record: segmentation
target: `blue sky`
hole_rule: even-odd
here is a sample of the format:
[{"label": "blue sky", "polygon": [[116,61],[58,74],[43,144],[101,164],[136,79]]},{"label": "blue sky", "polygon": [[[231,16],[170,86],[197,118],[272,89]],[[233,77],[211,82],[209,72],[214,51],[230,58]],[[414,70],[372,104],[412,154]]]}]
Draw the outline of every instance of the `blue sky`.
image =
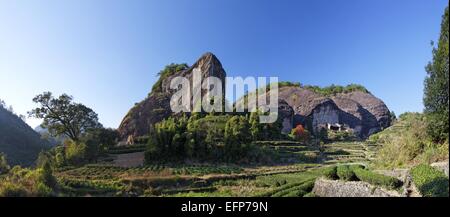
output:
[{"label": "blue sky", "polygon": [[[358,83],[364,85],[375,95],[385,101],[389,108],[399,114],[406,111],[422,111],[423,79],[425,75],[424,67],[431,58],[431,40],[438,40],[442,15],[448,0],[315,0],[290,1],[248,0],[141,0],[61,0],[0,0],[0,98],[13,107],[17,113],[24,114],[33,108],[32,97],[44,91],[51,91],[56,94],[67,93],[74,96],[76,100],[94,109],[105,126],[116,128],[129,108],[146,97],[156,79],[157,72],[171,62],[185,62],[191,64],[203,53],[211,50],[221,61],[228,76],[278,76],[280,80],[297,81],[306,84],[322,85]],[[28,119],[29,124],[34,127],[40,122]]]}]

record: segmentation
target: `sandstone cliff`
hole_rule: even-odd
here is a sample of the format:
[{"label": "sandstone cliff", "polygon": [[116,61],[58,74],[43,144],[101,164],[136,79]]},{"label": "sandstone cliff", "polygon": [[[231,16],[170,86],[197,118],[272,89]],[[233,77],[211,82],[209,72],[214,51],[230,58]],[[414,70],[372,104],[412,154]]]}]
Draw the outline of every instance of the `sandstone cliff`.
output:
[{"label": "sandstone cliff", "polygon": [[[149,131],[150,125],[158,122],[172,115],[170,107],[170,100],[174,91],[170,89],[170,83],[173,78],[179,76],[186,77],[192,82],[193,69],[198,68],[201,70],[202,79],[211,76],[221,79],[223,84],[225,84],[225,79],[226,75],[225,71],[222,67],[222,65],[215,55],[211,53],[205,53],[189,68],[174,71],[169,74],[161,75],[160,80],[154,85],[157,85],[148,96],[148,97],[133,107],[123,119],[118,129],[119,132],[122,139],[126,139],[130,135],[135,137],[146,135]],[[224,89],[225,85],[221,88]]]}]

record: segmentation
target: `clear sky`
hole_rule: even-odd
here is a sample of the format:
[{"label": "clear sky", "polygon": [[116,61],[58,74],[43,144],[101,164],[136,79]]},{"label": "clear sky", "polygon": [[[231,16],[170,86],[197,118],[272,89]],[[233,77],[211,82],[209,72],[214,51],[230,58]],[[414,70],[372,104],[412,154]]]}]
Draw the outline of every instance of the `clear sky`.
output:
[{"label": "clear sky", "polygon": [[[94,109],[105,126],[117,128],[123,117],[132,106],[146,97],[156,79],[157,72],[171,62],[185,62],[191,64],[203,53],[211,50],[221,61],[228,76],[279,76],[279,80],[297,81],[306,84],[321,85],[358,83],[365,86],[375,95],[385,101],[389,108],[399,114],[406,111],[422,111],[423,80],[425,76],[424,66],[431,58],[431,40],[438,40],[441,17],[449,0],[303,0],[299,1],[275,0],[141,0],[0,0],[0,98],[13,107],[18,114],[24,114],[33,108],[32,97],[44,91],[51,91],[56,94],[67,93],[75,97],[75,101],[80,102]],[[32,127],[38,125],[37,120],[27,120]]]}]

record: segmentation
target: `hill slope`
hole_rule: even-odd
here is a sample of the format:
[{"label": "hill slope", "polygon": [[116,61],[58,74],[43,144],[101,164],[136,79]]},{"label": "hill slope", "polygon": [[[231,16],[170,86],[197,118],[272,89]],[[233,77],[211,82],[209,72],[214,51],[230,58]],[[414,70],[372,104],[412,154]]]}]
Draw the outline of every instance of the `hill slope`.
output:
[{"label": "hill slope", "polygon": [[28,166],[32,164],[36,159],[38,155],[41,150],[49,148],[49,144],[45,141],[40,138],[40,135],[24,122],[21,118],[0,106],[0,152],[6,153],[9,164],[14,165],[19,165]]}]

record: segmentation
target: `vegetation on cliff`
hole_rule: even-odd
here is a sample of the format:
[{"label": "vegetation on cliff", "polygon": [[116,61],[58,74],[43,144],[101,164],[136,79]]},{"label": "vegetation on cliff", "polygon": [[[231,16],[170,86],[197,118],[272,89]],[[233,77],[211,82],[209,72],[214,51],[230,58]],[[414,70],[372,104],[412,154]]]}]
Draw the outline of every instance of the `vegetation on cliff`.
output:
[{"label": "vegetation on cliff", "polygon": [[350,84],[345,86],[335,85],[334,84],[329,86],[323,87],[308,85],[304,85],[303,88],[305,88],[314,92],[320,94],[324,96],[331,96],[336,95],[340,93],[349,93],[353,92],[358,91],[365,93],[370,93],[364,86],[357,84]]},{"label": "vegetation on cliff", "polygon": [[152,88],[152,92],[162,92],[162,82],[170,76],[176,73],[187,69],[188,68],[189,68],[188,64],[184,63],[180,64],[172,63],[171,64],[164,66],[166,67],[157,74],[159,77],[157,81],[153,86]]}]

